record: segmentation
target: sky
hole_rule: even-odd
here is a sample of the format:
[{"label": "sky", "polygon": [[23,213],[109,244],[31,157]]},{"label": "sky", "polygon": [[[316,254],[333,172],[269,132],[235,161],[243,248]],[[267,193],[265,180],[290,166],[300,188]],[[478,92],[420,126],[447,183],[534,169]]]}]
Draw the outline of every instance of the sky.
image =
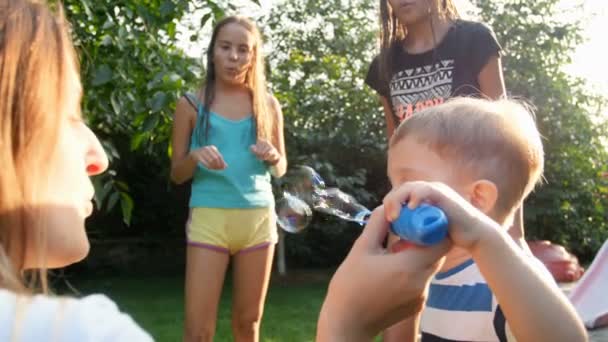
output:
[{"label": "sky", "polygon": [[[585,15],[589,19],[585,21],[584,34],[585,42],[577,48],[573,55],[573,63],[565,67],[565,71],[574,76],[582,77],[586,80],[590,90],[596,93],[608,96],[608,68],[604,70],[602,66],[607,57],[608,50],[604,50],[608,41],[608,0],[583,0]],[[243,12],[252,17],[268,12],[272,6],[277,4],[280,0],[260,0],[261,6],[254,5],[251,0],[230,0],[236,5],[241,7]],[[200,57],[202,53],[201,46],[202,42],[191,43],[186,36],[180,46],[191,56]],[[454,0],[460,12],[465,13],[475,9],[468,0]],[[566,9],[571,8],[576,4],[580,3],[580,0],[562,0],[561,5]],[[194,14],[191,18],[195,23],[199,20],[201,15]]]},{"label": "sky", "polygon": [[592,16],[586,24],[585,31],[585,38],[588,40],[575,51],[573,64],[565,68],[572,74],[586,78],[590,84],[598,88],[603,94],[608,95],[608,70],[601,67],[606,59],[605,55],[606,51],[608,30],[608,1],[604,0],[585,0],[585,11]]}]

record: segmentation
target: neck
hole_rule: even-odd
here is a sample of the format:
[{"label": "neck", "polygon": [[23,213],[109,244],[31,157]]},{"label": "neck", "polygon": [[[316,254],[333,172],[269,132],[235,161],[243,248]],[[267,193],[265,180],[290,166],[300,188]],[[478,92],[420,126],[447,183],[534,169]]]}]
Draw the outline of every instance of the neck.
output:
[{"label": "neck", "polygon": [[440,272],[444,272],[449,270],[461,264],[472,257],[470,253],[469,253],[464,249],[457,247],[453,247],[446,255],[446,259],[443,265],[440,270]]},{"label": "neck", "polygon": [[415,23],[410,24],[405,27],[407,33],[404,44],[408,51],[416,53],[427,51],[436,47],[436,46],[444,37],[447,33],[451,25],[452,21],[446,18],[441,18],[435,15],[431,15],[426,18]]},{"label": "neck", "polygon": [[247,88],[244,84],[240,84],[228,83],[220,80],[216,80],[215,83],[215,87],[216,91],[219,91],[225,93],[240,93],[246,90]]}]

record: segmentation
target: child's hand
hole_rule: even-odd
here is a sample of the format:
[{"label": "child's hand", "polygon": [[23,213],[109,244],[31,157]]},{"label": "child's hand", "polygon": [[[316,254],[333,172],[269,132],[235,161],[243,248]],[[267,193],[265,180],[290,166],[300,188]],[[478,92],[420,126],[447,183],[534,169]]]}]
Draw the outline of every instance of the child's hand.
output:
[{"label": "child's hand", "polygon": [[259,159],[267,162],[271,165],[277,164],[281,157],[281,155],[275,147],[269,142],[263,139],[259,139],[256,144],[251,146],[250,148],[253,154]]},{"label": "child's hand", "polygon": [[209,145],[197,149],[190,152],[190,156],[198,163],[200,163],[209,169],[214,170],[221,170],[226,169],[227,165],[218,149],[214,145]]},{"label": "child's hand", "polygon": [[442,209],[448,217],[449,227],[449,236],[453,243],[457,246],[470,250],[474,247],[481,238],[484,232],[489,229],[499,229],[498,224],[476,208],[470,203],[450,187],[442,183],[434,182],[415,181],[417,182],[408,182],[392,190],[384,199],[386,219],[391,222],[395,220],[399,215],[402,206],[406,203],[409,208],[413,209],[423,202],[435,205]]}]

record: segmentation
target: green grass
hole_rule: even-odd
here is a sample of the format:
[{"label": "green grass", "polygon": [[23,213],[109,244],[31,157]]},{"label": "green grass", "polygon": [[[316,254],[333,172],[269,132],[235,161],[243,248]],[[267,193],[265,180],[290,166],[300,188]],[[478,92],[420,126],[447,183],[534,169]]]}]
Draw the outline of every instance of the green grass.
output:
[{"label": "green grass", "polygon": [[[121,310],[129,314],[159,342],[168,342],[181,341],[183,324],[183,277],[165,277],[159,278],[130,276],[128,277],[79,280],[71,283],[84,295],[94,293],[102,293],[113,299]],[[291,284],[276,282],[269,289],[262,323],[261,340],[266,342],[285,341],[313,341],[315,332],[317,317],[326,291],[327,281],[302,281]],[[220,306],[215,341],[232,341],[230,317],[231,297],[231,287],[229,279],[223,291]]]}]

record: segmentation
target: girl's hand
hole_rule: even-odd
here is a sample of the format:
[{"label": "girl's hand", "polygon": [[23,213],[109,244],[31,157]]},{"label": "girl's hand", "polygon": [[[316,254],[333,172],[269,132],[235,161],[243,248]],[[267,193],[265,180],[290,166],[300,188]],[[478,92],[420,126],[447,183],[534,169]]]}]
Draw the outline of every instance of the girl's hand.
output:
[{"label": "girl's hand", "polygon": [[317,341],[369,341],[383,330],[395,323],[418,313],[423,309],[431,278],[443,263],[443,257],[450,247],[447,241],[434,246],[411,248],[398,253],[389,253],[382,245],[388,233],[389,223],[385,220],[386,215],[383,207],[378,207],[372,214],[362,234],[357,240],[346,258],[332,277],[318,322]]},{"label": "girl's hand", "polygon": [[394,189],[385,197],[383,202],[385,207],[386,219],[391,222],[397,218],[404,203],[411,209],[416,208],[422,202],[438,206],[444,211],[448,219],[449,225],[449,237],[455,245],[469,250],[473,249],[486,231],[499,228],[498,224],[475,207],[459,194],[444,183],[434,182],[415,181],[405,183]]},{"label": "girl's hand", "polygon": [[221,170],[226,169],[227,165],[218,149],[213,145],[209,145],[197,149],[190,152],[190,157],[198,163],[200,163],[209,169],[214,170]]},{"label": "girl's hand", "polygon": [[274,165],[278,163],[281,157],[281,155],[275,147],[269,142],[263,139],[259,139],[256,144],[251,146],[250,148],[252,152],[258,159],[266,162],[271,165]]}]

